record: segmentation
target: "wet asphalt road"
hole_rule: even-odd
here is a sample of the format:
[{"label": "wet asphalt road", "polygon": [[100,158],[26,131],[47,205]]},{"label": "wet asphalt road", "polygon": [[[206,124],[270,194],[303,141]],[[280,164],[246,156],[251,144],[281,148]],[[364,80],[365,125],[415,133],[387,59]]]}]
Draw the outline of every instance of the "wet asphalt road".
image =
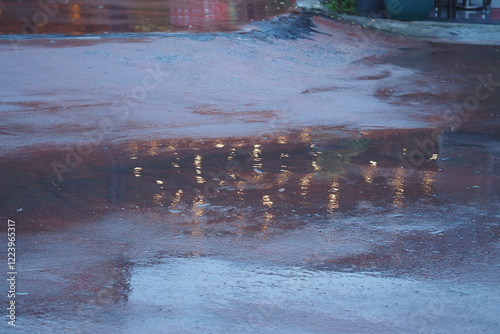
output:
[{"label": "wet asphalt road", "polygon": [[319,17],[293,15],[244,27],[244,32],[148,36],[128,35],[81,39],[53,35],[31,40],[1,39],[0,141],[1,217],[17,223],[17,332],[105,333],[361,333],[497,333],[499,329],[500,140],[500,46],[488,45],[459,45],[398,38]]}]

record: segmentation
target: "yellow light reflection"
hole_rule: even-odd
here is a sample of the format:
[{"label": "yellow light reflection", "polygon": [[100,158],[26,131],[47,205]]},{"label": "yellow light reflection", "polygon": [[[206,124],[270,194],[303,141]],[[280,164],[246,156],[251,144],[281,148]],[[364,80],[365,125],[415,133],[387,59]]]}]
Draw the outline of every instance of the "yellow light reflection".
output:
[{"label": "yellow light reflection", "polygon": [[236,184],[236,186],[238,198],[241,201],[243,201],[245,193],[244,190],[244,185],[247,183],[244,181],[237,181]]},{"label": "yellow light reflection", "polygon": [[312,161],[312,166],[316,172],[317,171],[318,171],[322,169],[321,165],[320,167],[319,164],[316,162],[318,161]]},{"label": "yellow light reflection", "polygon": [[151,141],[150,144],[151,145],[147,152],[148,154],[152,156],[157,155],[160,153],[159,142],[157,141]]},{"label": "yellow light reflection", "polygon": [[[202,156],[200,155],[195,155],[194,163],[195,167],[196,174],[201,175],[202,173],[201,169],[202,167]],[[205,183],[205,181],[201,176],[197,176],[197,183]]]},{"label": "yellow light reflection", "polygon": [[254,151],[253,149],[252,154],[254,158],[258,158],[260,153],[262,153],[262,151],[257,147],[260,147],[260,145],[255,145],[254,147]]},{"label": "yellow light reflection", "polygon": [[163,202],[162,201],[164,197],[164,195],[160,194],[155,194],[153,197],[155,203],[161,206],[163,206]]},{"label": "yellow light reflection", "polygon": [[137,143],[132,143],[129,145],[130,155],[130,159],[137,159],[139,148]]},{"label": "yellow light reflection", "polygon": [[272,207],[273,203],[271,200],[270,196],[268,195],[264,195],[262,199],[262,201],[263,205],[268,206],[270,208]]},{"label": "yellow light reflection", "polygon": [[369,183],[370,185],[373,181],[373,176],[376,170],[377,169],[371,168],[364,168],[364,176],[365,182]]},{"label": "yellow light reflection", "polygon": [[[288,172],[288,166],[283,162],[282,161],[280,172]],[[289,154],[284,153],[280,153],[280,160],[286,160],[284,159],[289,158]]]},{"label": "yellow light reflection", "polygon": [[428,171],[424,174],[423,178],[423,182],[422,183],[423,189],[426,195],[432,195],[432,186],[435,181],[435,177],[436,173],[432,171]]},{"label": "yellow light reflection", "polygon": [[302,141],[305,142],[310,142],[311,138],[310,133],[309,135],[310,129],[303,129],[299,136]]},{"label": "yellow light reflection", "polygon": [[310,173],[302,177],[300,181],[300,184],[302,192],[299,195],[306,196],[310,185],[310,181],[311,179],[314,175],[314,173]]},{"label": "yellow light reflection", "polygon": [[280,174],[279,173],[275,180],[277,185],[280,186],[281,186],[285,185],[288,181],[289,176],[290,176],[288,171],[284,170],[282,170]]},{"label": "yellow light reflection", "polygon": [[339,208],[338,197],[339,187],[339,183],[335,181],[333,181],[330,187],[329,192],[327,210],[330,213],[334,212],[335,210]]},{"label": "yellow light reflection", "polygon": [[225,147],[225,143],[221,142],[217,143],[216,144],[215,142],[214,147],[218,148],[222,148]]},{"label": "yellow light reflection", "polygon": [[80,15],[80,9],[78,5],[73,5],[71,8],[72,19],[75,20],[79,20],[81,16]]},{"label": "yellow light reflection", "polygon": [[193,210],[193,225],[191,230],[191,234],[194,236],[200,237],[204,236],[204,229],[202,225],[200,224],[200,220],[203,216],[205,211],[203,207],[204,203],[204,197],[202,196],[198,196],[193,203],[192,212]]},{"label": "yellow light reflection", "polygon": [[269,227],[272,223],[273,218],[275,217],[274,215],[266,211],[264,217],[264,222],[262,226],[261,231],[265,233],[267,231]]},{"label": "yellow light reflection", "polygon": [[164,184],[165,183],[161,180],[157,180],[156,183],[162,185],[160,184]]},{"label": "yellow light reflection", "polygon": [[166,146],[170,149],[175,151],[176,150],[176,146],[178,146],[178,142],[177,140],[174,140],[170,141],[167,145],[169,146]]},{"label": "yellow light reflection", "polygon": [[140,177],[141,175],[140,173],[143,168],[141,167],[135,167],[134,170],[134,174],[136,177]]},{"label": "yellow light reflection", "polygon": [[262,161],[262,157],[261,159],[260,154],[263,152],[258,148],[262,146],[259,144],[255,144],[252,153],[254,164],[253,162],[254,173],[258,174],[259,175],[254,178],[259,179],[261,178],[263,173],[261,170],[262,166],[263,166]]},{"label": "yellow light reflection", "polygon": [[393,202],[396,206],[401,206],[404,199],[405,198],[404,193],[404,170],[401,166],[401,168],[396,168],[395,170],[394,177],[392,183],[393,189],[394,187],[395,196]]},{"label": "yellow light reflection", "polygon": [[202,160],[202,156],[200,155],[195,155],[194,165],[196,166],[196,169],[201,169]]},{"label": "yellow light reflection", "polygon": [[181,197],[182,197],[183,192],[181,189],[177,191],[175,196],[173,200],[172,201],[171,205],[172,207],[176,206],[180,204]]},{"label": "yellow light reflection", "polygon": [[288,137],[284,135],[280,136],[278,136],[278,141],[277,139],[278,144],[287,144],[288,142]]}]

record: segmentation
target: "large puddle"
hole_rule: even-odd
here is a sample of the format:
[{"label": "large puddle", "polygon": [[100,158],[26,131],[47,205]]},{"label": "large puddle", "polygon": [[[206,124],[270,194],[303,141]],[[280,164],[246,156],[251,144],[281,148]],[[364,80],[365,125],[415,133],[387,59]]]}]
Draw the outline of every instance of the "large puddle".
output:
[{"label": "large puddle", "polygon": [[0,2],[0,34],[65,34],[70,35],[93,34],[185,31],[198,32],[223,31],[237,30],[241,25],[254,21],[263,20],[277,15],[286,13],[290,8],[291,0],[217,0],[193,1],[177,0],[155,1],[116,1],[112,0],[100,1],[66,1],[58,0],[40,1],[31,0],[27,1],[6,1]]},{"label": "large puddle", "polygon": [[398,212],[402,209],[430,203],[434,205],[456,201],[473,201],[486,204],[500,195],[498,187],[499,144],[495,137],[451,133],[438,129],[372,130],[347,135],[340,129],[318,131],[313,128],[306,129],[267,138],[235,138],[215,140],[160,140],[105,147],[86,153],[82,146],[80,155],[61,150],[33,153],[29,157],[21,154],[4,162],[0,178],[5,186],[1,189],[3,208],[10,214],[61,214],[78,217],[90,211],[110,212],[110,206],[131,209],[149,209],[173,215],[193,215],[193,221],[207,219],[212,222],[228,220],[214,213],[224,206],[233,224],[238,225],[238,220],[245,221],[243,229],[263,231],[277,225],[304,224],[303,217],[360,212]]},{"label": "large puddle", "polygon": [[[339,129],[304,129],[262,138],[233,138],[213,140],[163,140],[103,146],[78,160],[62,149],[3,157],[0,174],[2,211],[18,223],[19,272],[18,305],[23,311],[18,324],[28,331],[64,323],[65,328],[87,332],[154,330],[165,328],[190,332],[206,332],[198,326],[207,326],[223,333],[228,327],[237,332],[264,333],[280,328],[280,332],[304,333],[319,329],[326,332],[332,321],[324,312],[336,312],[345,328],[361,330],[376,327],[384,332],[387,322],[373,323],[360,317],[392,319],[389,327],[400,330],[409,324],[418,327],[422,318],[432,317],[446,326],[450,308],[468,314],[474,328],[492,328],[491,318],[483,319],[482,313],[498,304],[494,287],[497,280],[500,206],[500,144],[497,137],[444,131],[439,129],[369,130],[358,133]],[[444,277],[457,281],[436,284],[428,280]],[[476,281],[479,274],[483,287],[467,283],[470,278]]]}]

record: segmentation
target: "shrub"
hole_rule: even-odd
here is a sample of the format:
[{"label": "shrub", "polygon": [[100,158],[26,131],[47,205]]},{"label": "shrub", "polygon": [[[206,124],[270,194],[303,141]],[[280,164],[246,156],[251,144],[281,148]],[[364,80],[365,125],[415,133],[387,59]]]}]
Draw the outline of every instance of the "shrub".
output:
[{"label": "shrub", "polygon": [[346,13],[353,14],[355,11],[355,7],[354,0],[326,0],[328,1],[324,4],[329,10],[341,13]]}]

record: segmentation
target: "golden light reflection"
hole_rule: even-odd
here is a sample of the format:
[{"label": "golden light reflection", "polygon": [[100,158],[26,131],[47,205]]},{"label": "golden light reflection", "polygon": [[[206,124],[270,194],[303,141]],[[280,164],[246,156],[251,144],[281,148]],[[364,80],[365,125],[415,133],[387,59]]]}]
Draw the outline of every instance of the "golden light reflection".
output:
[{"label": "golden light reflection", "polygon": [[311,179],[314,175],[314,173],[309,173],[301,178],[300,183],[301,188],[302,192],[299,195],[306,196],[310,185],[310,181]]},{"label": "golden light reflection", "polygon": [[287,144],[288,142],[288,137],[284,135],[280,136],[278,136],[278,141],[277,139],[278,144]]},{"label": "golden light reflection", "polygon": [[281,186],[285,185],[288,181],[289,176],[289,172],[286,170],[281,170],[281,173],[279,173],[275,180],[277,185],[280,186]]},{"label": "golden light reflection", "polygon": [[302,141],[305,142],[310,142],[311,138],[310,133],[309,135],[310,129],[303,129],[300,134],[299,136]]},{"label": "golden light reflection", "polygon": [[262,199],[263,206],[264,205],[268,207],[271,208],[273,204],[269,195],[264,195]]},{"label": "golden light reflection", "polygon": [[255,145],[254,146],[254,150],[252,152],[253,157],[255,158],[259,158],[259,154],[263,153],[262,152],[259,148],[261,146],[257,144]]},{"label": "golden light reflection", "polygon": [[224,142],[217,142],[219,143],[215,143],[214,146],[214,147],[218,148],[222,148],[226,146]]},{"label": "golden light reflection", "polygon": [[333,181],[330,186],[328,200],[327,211],[330,213],[334,212],[335,210],[339,208],[338,197],[339,188],[339,184],[337,181]]},{"label": "golden light reflection", "polygon": [[152,156],[157,155],[160,153],[159,142],[157,141],[151,141],[150,143],[150,147],[147,152],[147,154]]},{"label": "golden light reflection", "polygon": [[155,203],[161,206],[163,206],[163,202],[162,201],[164,197],[164,195],[160,194],[155,194],[153,197]]},{"label": "golden light reflection", "polygon": [[376,167],[377,166],[377,162],[375,161],[370,161],[370,166],[372,167]]},{"label": "golden light reflection", "polygon": [[202,225],[200,224],[200,220],[203,216],[205,211],[204,208],[204,198],[202,195],[197,197],[193,203],[192,212],[193,210],[193,225],[191,231],[192,236],[196,236],[200,237],[204,236],[204,229]]},{"label": "golden light reflection", "polygon": [[80,13],[80,9],[78,5],[73,5],[71,8],[72,19],[75,20],[79,20],[81,16]]},{"label": "golden light reflection", "polygon": [[161,180],[157,180],[156,183],[162,185],[160,184],[164,184],[165,183]]},{"label": "golden light reflection", "polygon": [[[288,166],[282,162],[280,171],[283,172],[288,172]],[[284,153],[280,153],[280,160],[285,160],[283,159],[289,158],[289,154]]]},{"label": "golden light reflection", "polygon": [[404,199],[404,168],[400,167],[402,168],[396,168],[395,170],[394,177],[392,183],[392,185],[394,189],[395,195],[393,202],[396,206],[401,206]]},{"label": "golden light reflection", "polygon": [[194,206],[198,206],[206,204],[204,202],[204,197],[203,195],[199,195],[195,200],[193,204]]},{"label": "golden light reflection", "polygon": [[194,164],[196,167],[196,169],[201,169],[202,161],[202,156],[200,155],[195,155]]},{"label": "golden light reflection", "polygon": [[170,149],[175,151],[176,150],[176,146],[178,146],[178,142],[177,140],[174,140],[170,141],[167,145],[169,146],[166,146]]},{"label": "golden light reflection", "polygon": [[263,166],[262,161],[262,157],[261,159],[260,154],[263,152],[258,148],[262,146],[259,144],[255,144],[252,153],[254,164],[253,162],[254,173],[258,174],[260,174],[254,178],[260,179],[261,178],[263,173],[261,170],[262,166]]},{"label": "golden light reflection", "polygon": [[266,211],[264,217],[264,222],[262,226],[261,231],[265,233],[268,229],[269,227],[272,223],[273,218],[275,218],[275,216],[274,215]]},{"label": "golden light reflection", "polygon": [[130,151],[130,159],[134,159],[133,160],[137,159],[138,154],[139,150],[138,145],[137,143],[131,143],[128,148]]},{"label": "golden light reflection", "polygon": [[[195,155],[194,163],[195,167],[196,174],[200,175],[201,174],[202,174],[201,170],[202,166],[202,156],[200,155]],[[197,183],[205,183],[205,181],[201,176],[197,176]]]},{"label": "golden light reflection", "polygon": [[438,160],[438,154],[432,154],[431,158],[429,159],[432,160]]},{"label": "golden light reflection", "polygon": [[179,205],[180,203],[183,192],[181,189],[177,191],[175,196],[173,200],[172,201],[171,206],[173,207]]},{"label": "golden light reflection", "polygon": [[144,168],[140,167],[135,167],[134,170],[134,174],[136,177],[140,177],[141,175],[141,170]]},{"label": "golden light reflection", "polygon": [[318,161],[312,161],[312,166],[316,172],[317,171],[318,171],[322,169],[317,162]]},{"label": "golden light reflection", "polygon": [[244,191],[244,187],[246,183],[245,181],[238,181],[236,182],[235,182],[238,198],[241,201],[245,200],[244,199],[245,192]]},{"label": "golden light reflection", "polygon": [[435,181],[435,177],[436,173],[432,171],[428,171],[424,174],[423,179],[423,184],[422,182],[423,189],[426,195],[432,195],[432,186]]},{"label": "golden light reflection", "polygon": [[366,182],[370,184],[373,182],[373,176],[376,170],[377,169],[371,168],[364,168],[364,173],[363,178],[364,176],[365,182]]}]

